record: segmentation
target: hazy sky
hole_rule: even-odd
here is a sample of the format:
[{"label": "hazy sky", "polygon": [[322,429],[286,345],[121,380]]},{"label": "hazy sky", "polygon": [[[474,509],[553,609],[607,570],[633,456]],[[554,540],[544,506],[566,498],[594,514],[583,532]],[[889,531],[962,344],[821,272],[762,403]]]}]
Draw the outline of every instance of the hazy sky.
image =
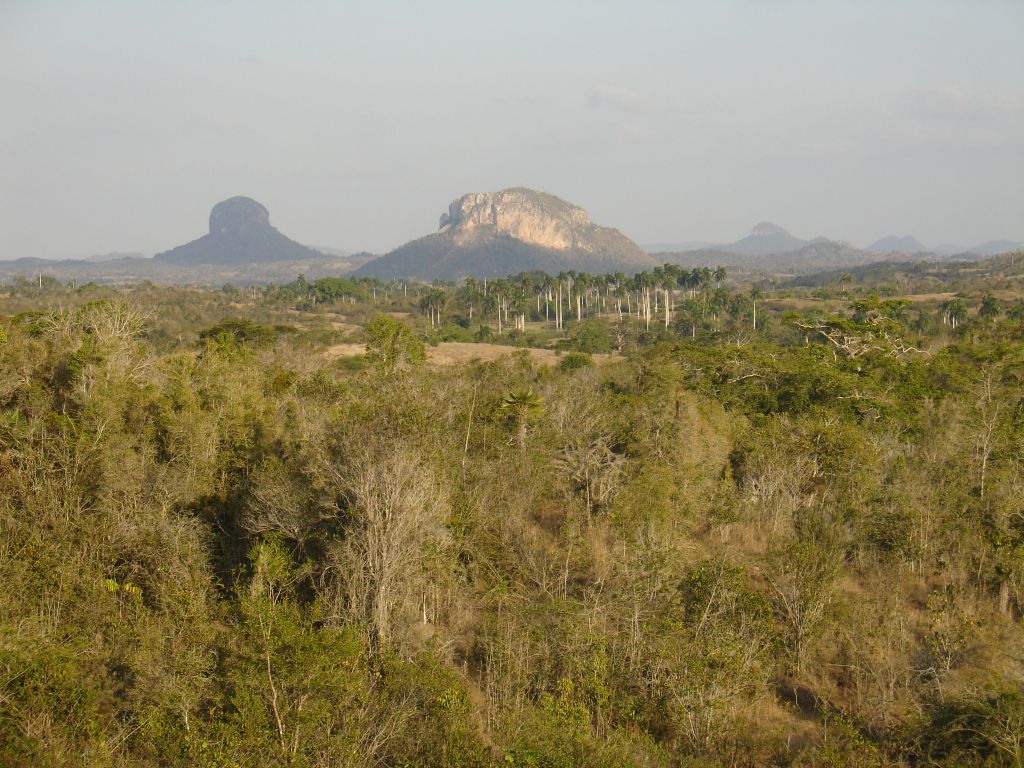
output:
[{"label": "hazy sky", "polygon": [[206,233],[209,208],[220,199],[242,193],[265,203],[280,231],[307,244],[382,251],[433,230],[450,200],[465,192],[527,186],[560,195],[642,243],[697,239],[732,241],[766,219],[805,237],[825,235],[864,245],[883,235],[912,233],[929,245],[1024,237],[1024,3],[1020,0],[800,0],[461,2],[289,2],[0,0],[0,258],[83,256],[117,250],[161,251]]}]

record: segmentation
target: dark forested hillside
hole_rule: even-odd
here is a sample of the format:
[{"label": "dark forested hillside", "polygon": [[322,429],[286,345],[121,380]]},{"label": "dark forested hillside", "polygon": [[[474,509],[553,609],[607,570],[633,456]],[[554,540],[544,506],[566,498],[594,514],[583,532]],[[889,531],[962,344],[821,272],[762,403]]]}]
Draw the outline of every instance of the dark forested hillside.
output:
[{"label": "dark forested hillside", "polygon": [[507,280],[432,285],[329,278],[261,288],[211,290],[17,283],[0,288],[0,755],[3,766],[1015,766],[1024,758],[1024,305],[1010,289],[953,296],[877,295],[850,279],[823,289],[734,283],[725,270],[665,268],[638,275],[525,275]]}]

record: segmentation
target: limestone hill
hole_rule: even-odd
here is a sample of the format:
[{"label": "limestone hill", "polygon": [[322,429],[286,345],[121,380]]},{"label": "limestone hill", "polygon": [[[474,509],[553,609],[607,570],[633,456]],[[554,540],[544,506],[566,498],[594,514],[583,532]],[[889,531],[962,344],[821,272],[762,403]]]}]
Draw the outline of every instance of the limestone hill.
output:
[{"label": "limestone hill", "polygon": [[440,219],[438,231],[408,243],[362,266],[355,274],[384,278],[413,277],[428,279],[456,279],[464,276],[495,277],[540,269],[549,273],[571,270],[599,273],[618,271],[631,273],[654,267],[659,263],[618,230],[595,225],[583,209],[552,195],[523,188],[514,188],[492,193],[467,194],[453,201]]}]

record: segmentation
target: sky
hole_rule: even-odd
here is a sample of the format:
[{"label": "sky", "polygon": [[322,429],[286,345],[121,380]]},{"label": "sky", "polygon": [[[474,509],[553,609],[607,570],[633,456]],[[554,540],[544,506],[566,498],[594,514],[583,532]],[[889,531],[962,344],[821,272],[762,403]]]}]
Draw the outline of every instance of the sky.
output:
[{"label": "sky", "polygon": [[306,244],[380,253],[433,230],[449,202],[463,193],[526,186],[558,195],[643,244],[696,240],[729,242],[744,236],[756,222],[771,221],[802,237],[826,236],[863,246],[886,234],[913,234],[928,245],[1024,238],[1024,3],[1019,0],[774,0],[656,1],[484,0],[284,2],[209,0],[0,0],[0,258],[71,258],[111,252],[162,251],[205,234],[210,209],[217,201],[240,194],[262,201],[279,231]]}]

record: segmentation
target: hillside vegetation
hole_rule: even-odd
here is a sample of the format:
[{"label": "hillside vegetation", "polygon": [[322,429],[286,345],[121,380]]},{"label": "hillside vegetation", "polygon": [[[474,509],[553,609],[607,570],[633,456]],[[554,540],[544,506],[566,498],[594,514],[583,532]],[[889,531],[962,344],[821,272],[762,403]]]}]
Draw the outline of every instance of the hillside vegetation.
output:
[{"label": "hillside vegetation", "polygon": [[[826,288],[735,284],[723,270],[667,267],[634,276],[567,274],[431,285],[332,278],[240,290],[78,286],[22,281],[0,288],[0,654],[0,765],[11,766],[729,766],[1020,766],[1024,749],[1024,301],[1011,290],[943,296],[881,295],[849,278]],[[448,343],[487,343],[485,360],[440,365],[425,350]],[[328,350],[356,343],[366,354],[339,357]]]}]

